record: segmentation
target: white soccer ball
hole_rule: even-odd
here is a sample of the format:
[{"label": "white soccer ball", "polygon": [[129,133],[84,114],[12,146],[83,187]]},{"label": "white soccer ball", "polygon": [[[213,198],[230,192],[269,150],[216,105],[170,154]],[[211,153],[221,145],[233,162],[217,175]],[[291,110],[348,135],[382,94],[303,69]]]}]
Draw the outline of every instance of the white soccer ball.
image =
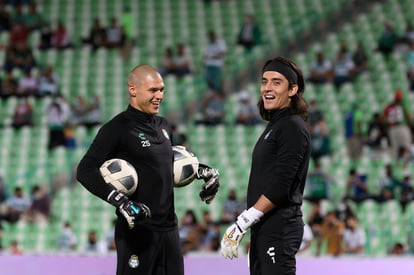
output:
[{"label": "white soccer ball", "polygon": [[187,185],[191,183],[196,177],[199,164],[199,161],[195,154],[183,146],[173,146],[174,160],[173,164],[174,182],[174,187],[182,187]]},{"label": "white soccer ball", "polygon": [[115,158],[106,161],[102,164],[100,168],[100,172],[106,183],[111,184],[118,191],[123,193],[128,196],[132,195],[135,191],[138,185],[138,176],[136,171],[134,167],[128,162],[122,159]]}]

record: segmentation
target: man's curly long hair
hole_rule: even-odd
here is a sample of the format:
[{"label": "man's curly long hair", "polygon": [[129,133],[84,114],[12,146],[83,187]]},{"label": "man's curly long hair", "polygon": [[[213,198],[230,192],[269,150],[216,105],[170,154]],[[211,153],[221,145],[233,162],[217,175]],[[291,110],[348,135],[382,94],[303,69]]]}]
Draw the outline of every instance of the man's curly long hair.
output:
[{"label": "man's curly long hair", "polygon": [[[296,114],[300,116],[305,120],[307,119],[307,106],[306,102],[303,97],[303,94],[305,90],[305,83],[302,72],[298,66],[292,61],[284,57],[279,56],[273,59],[268,60],[264,65],[262,70],[262,74],[264,73],[263,69],[271,62],[279,62],[284,64],[288,66],[296,73],[297,77],[297,83],[294,83],[294,80],[288,78],[289,84],[289,90],[292,89],[295,84],[298,86],[298,90],[296,94],[291,97],[290,109],[292,114]],[[272,111],[265,110],[263,100],[261,96],[257,105],[261,116],[264,120],[269,121],[271,117]]]}]

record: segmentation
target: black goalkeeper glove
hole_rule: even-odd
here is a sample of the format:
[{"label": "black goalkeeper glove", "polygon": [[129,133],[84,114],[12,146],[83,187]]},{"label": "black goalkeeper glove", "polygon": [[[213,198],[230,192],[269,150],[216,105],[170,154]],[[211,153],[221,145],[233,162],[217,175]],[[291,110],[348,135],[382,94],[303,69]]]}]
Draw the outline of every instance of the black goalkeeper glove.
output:
[{"label": "black goalkeeper glove", "polygon": [[123,215],[126,220],[128,224],[130,229],[134,228],[136,222],[151,217],[151,213],[149,207],[142,203],[137,203],[128,199],[128,197],[121,193],[115,190],[113,190],[108,196],[108,202],[118,208],[119,212]]},{"label": "black goalkeeper glove", "polygon": [[202,189],[199,195],[202,201],[204,201],[208,204],[214,199],[219,189],[220,184],[219,183],[219,171],[206,165],[200,163],[199,166],[196,177],[198,179],[203,179],[205,183],[203,184]]}]

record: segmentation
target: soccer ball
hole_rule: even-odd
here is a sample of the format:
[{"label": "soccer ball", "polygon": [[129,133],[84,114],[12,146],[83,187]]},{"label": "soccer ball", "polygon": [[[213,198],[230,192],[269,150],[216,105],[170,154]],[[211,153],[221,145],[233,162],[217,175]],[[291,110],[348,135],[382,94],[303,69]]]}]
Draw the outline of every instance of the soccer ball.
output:
[{"label": "soccer ball", "polygon": [[191,183],[195,179],[197,172],[199,164],[198,158],[195,155],[195,154],[183,146],[173,146],[174,162],[173,161],[174,187],[182,187],[187,185]]},{"label": "soccer ball", "polygon": [[135,191],[137,187],[138,183],[138,176],[136,171],[134,167],[128,162],[122,159],[115,158],[105,161],[100,168],[100,172],[106,183],[110,184],[118,191],[123,193],[128,196],[132,195]]}]

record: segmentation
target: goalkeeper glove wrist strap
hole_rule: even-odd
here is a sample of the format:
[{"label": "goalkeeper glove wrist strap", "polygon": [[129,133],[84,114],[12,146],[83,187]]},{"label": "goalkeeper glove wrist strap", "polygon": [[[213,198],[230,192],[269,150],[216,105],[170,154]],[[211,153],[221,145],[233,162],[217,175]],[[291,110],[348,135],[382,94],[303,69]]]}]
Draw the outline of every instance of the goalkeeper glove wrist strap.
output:
[{"label": "goalkeeper glove wrist strap", "polygon": [[128,198],[123,194],[115,190],[112,190],[108,196],[107,199],[107,201],[111,204],[116,207],[120,207],[123,204],[127,202],[128,202]]},{"label": "goalkeeper glove wrist strap", "polygon": [[248,210],[244,210],[237,218],[236,223],[239,228],[240,228],[242,232],[246,232],[252,225],[256,223],[263,217],[264,213],[261,211],[251,206]]}]

